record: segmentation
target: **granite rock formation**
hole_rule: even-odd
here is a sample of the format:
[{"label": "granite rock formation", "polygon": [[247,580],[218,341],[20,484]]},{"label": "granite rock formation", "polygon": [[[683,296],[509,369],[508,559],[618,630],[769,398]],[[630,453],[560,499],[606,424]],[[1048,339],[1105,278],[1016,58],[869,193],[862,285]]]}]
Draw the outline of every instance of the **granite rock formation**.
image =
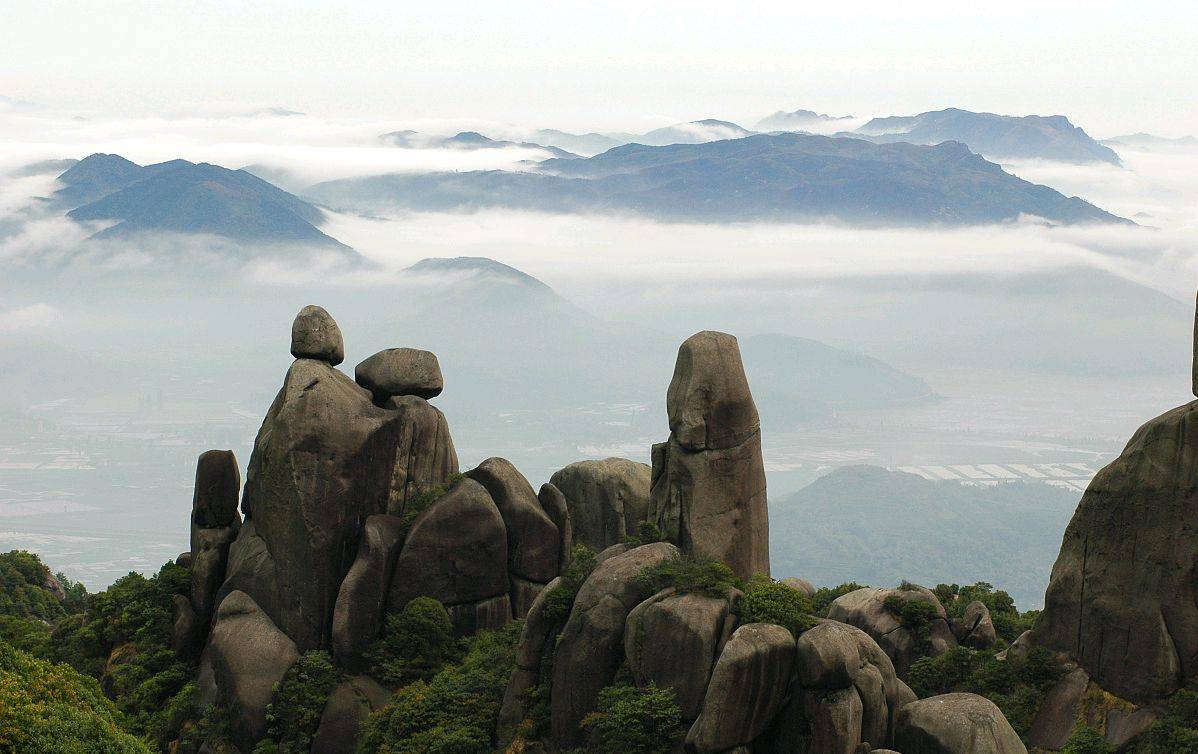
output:
[{"label": "granite rock formation", "polygon": [[[862,588],[841,596],[829,606],[828,615],[830,619],[860,628],[873,638],[891,659],[899,677],[905,678],[912,662],[922,655],[936,656],[958,646],[944,609],[935,594],[925,588],[913,585],[895,589]],[[929,645],[924,647],[913,632],[903,625],[899,614],[887,604],[897,602],[918,601],[932,606],[933,612],[930,628]]]},{"label": "granite rock formation", "polygon": [[1119,457],[1099,472],[1088,487],[1067,530],[1046,592],[1044,610],[1032,633],[1031,642],[1065,654],[1079,663],[1101,687],[1125,699],[1142,703],[1162,699],[1198,679],[1198,461],[1198,405],[1198,400],[1170,411],[1140,427]]},{"label": "granite rock formation", "polygon": [[667,393],[667,409],[671,433],[668,441],[653,446],[652,487],[649,517],[682,551],[728,563],[736,575],[746,580],[756,574],[769,575],[768,528],[765,473],[761,453],[760,424],[734,336],[706,330],[689,337],[679,349],[674,374]]},{"label": "granite rock formation", "polygon": [[399,396],[415,396],[426,399],[434,398],[442,392],[444,385],[438,359],[432,352],[408,348],[395,348],[382,351],[359,363],[355,369],[355,379],[358,384],[372,393],[376,402],[381,404],[389,398]]},{"label": "granite rock formation", "polygon": [[298,359],[316,359],[335,366],[344,361],[345,354],[342,334],[336,322],[326,310],[318,306],[305,306],[297,316],[292,328],[291,354]]},{"label": "granite rock formation", "polygon": [[550,481],[564,496],[572,525],[574,541],[598,551],[623,541],[626,536],[637,535],[639,525],[648,516],[651,476],[651,468],[644,464],[621,458],[610,458],[603,460],[590,460],[573,463],[554,473]]}]

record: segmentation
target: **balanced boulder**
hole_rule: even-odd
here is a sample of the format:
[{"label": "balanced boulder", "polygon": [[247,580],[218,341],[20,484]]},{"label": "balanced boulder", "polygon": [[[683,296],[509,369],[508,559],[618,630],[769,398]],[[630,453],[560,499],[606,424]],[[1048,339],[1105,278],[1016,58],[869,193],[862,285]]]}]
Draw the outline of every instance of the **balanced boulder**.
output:
[{"label": "balanced boulder", "polygon": [[443,391],[443,378],[436,355],[428,351],[409,348],[393,348],[381,351],[359,363],[355,369],[355,378],[357,383],[372,393],[376,402],[381,403],[392,396],[415,396],[425,399],[434,398]]},{"label": "balanced boulder", "polygon": [[651,468],[645,464],[621,458],[609,458],[604,460],[590,460],[573,463],[554,473],[550,481],[565,497],[575,541],[598,551],[624,540],[625,536],[636,535],[640,524],[648,515],[650,496]]},{"label": "balanced boulder", "polygon": [[910,702],[898,712],[894,747],[905,754],[1027,754],[1027,749],[997,706],[983,697],[966,693],[953,693]]},{"label": "balanced boulder", "polygon": [[322,307],[310,305],[304,307],[295,318],[292,328],[291,353],[296,359],[316,359],[335,366],[344,361],[345,353],[342,335],[339,327],[330,314]]},{"label": "balanced boulder", "polygon": [[746,580],[756,574],[769,575],[768,526],[765,474],[761,451],[759,419],[743,368],[736,338],[723,333],[705,331],[688,338],[680,347],[674,373],[666,396],[671,433],[667,442],[653,446],[652,483],[650,517],[670,541],[676,542],[684,552],[728,563],[736,575]]}]

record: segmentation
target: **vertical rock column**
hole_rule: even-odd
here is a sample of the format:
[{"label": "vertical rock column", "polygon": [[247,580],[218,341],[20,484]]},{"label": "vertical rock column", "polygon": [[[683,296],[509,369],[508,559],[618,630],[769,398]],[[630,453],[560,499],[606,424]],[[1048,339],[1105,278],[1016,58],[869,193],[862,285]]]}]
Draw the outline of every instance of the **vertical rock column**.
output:
[{"label": "vertical rock column", "polygon": [[761,454],[759,417],[745,375],[736,338],[724,333],[705,331],[691,336],[680,347],[672,380],[667,393],[667,408],[671,433],[668,440],[653,447],[652,489],[649,518],[685,552],[726,562],[741,579],[759,573],[769,575],[768,520],[765,473]]},{"label": "vertical rock column", "polygon": [[[241,525],[241,518],[237,510],[241,483],[239,467],[232,450],[208,450],[198,458],[191,519],[191,576],[192,586],[190,606],[194,613],[193,625],[184,631],[177,615],[176,625],[189,636],[176,635],[176,647],[187,653],[202,644],[212,619],[217,593],[225,579],[229,547],[236,537]],[[177,612],[185,613],[187,608],[180,601],[176,601]]]}]

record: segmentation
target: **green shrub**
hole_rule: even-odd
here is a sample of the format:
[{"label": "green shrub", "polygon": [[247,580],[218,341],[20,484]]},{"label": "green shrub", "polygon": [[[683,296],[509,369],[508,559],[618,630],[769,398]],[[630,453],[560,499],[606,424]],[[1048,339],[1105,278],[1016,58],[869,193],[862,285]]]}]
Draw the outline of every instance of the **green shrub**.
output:
[{"label": "green shrub", "polygon": [[[883,601],[884,608],[895,617],[903,628],[907,630],[913,639],[917,655],[927,655],[931,648],[931,625],[940,616],[935,604],[919,599],[906,599],[898,595],[892,594]],[[905,581],[904,586],[909,586]]]},{"label": "green shrub", "polygon": [[714,559],[697,557],[689,554],[674,557],[646,567],[637,576],[637,583],[648,592],[655,593],[667,588],[674,588],[683,593],[699,593],[714,597],[725,596],[731,588],[740,588],[744,585],[737,579],[729,566]]},{"label": "green shrub", "polygon": [[366,653],[371,666],[371,675],[385,684],[395,686],[403,685],[419,679],[428,680],[438,673],[445,662],[453,658],[457,646],[452,634],[452,622],[446,610],[437,600],[427,597],[419,597],[412,600],[399,612],[388,616],[383,637]]},{"label": "green shrub", "polygon": [[1182,690],[1175,693],[1171,700],[1164,716],[1147,731],[1137,744],[1134,750],[1137,754],[1198,754],[1198,693],[1190,690]]},{"label": "green shrub", "polygon": [[444,485],[434,486],[422,491],[408,501],[398,513],[401,520],[401,541],[409,532],[417,517],[439,499],[444,496],[451,487],[465,476],[460,473],[450,474]]},{"label": "green shrub", "polygon": [[0,641],[6,642],[15,648],[39,658],[47,659],[49,655],[49,647],[51,632],[50,626],[39,620],[22,618],[9,615],[0,615]]},{"label": "green shrub", "polygon": [[447,666],[428,682],[418,680],[398,690],[388,705],[372,714],[363,725],[359,749],[360,754],[482,754],[492,752],[494,745],[493,736],[502,699],[514,665],[515,650],[523,623],[516,621],[499,630],[479,633],[467,640],[467,652],[460,663]]},{"label": "green shrub", "polygon": [[52,621],[67,613],[57,596],[45,586],[52,577],[49,569],[36,554],[24,551],[15,550],[0,554],[0,616],[9,616],[46,621]]},{"label": "green shrub", "polygon": [[683,733],[681,712],[673,690],[658,688],[650,683],[648,688],[641,689],[631,685],[611,685],[600,691],[596,710],[582,721],[582,728],[589,733],[589,749],[602,752],[619,752],[623,754],[667,754],[673,751]]},{"label": "green shrub", "polygon": [[1061,754],[1114,754],[1115,748],[1107,742],[1103,734],[1099,731],[1085,724],[1081,724],[1074,728]]},{"label": "green shrub", "polygon": [[965,647],[958,647],[937,656],[920,658],[911,665],[907,682],[911,689],[921,698],[948,693],[957,689],[967,682],[975,672],[979,664],[979,654]]},{"label": "green shrub", "polygon": [[998,660],[992,652],[958,647],[937,656],[921,658],[911,665],[907,683],[920,698],[953,692],[968,692],[981,695],[993,701],[1002,711],[1012,726],[1021,736],[1027,733],[1045,695],[1060,679],[1063,670],[1059,661],[1050,651],[1034,647],[1022,661]]},{"label": "green shrub", "polygon": [[962,617],[967,606],[974,601],[979,601],[987,607],[998,637],[1008,643],[1013,641],[1022,633],[1031,628],[1039,611],[1031,611],[1021,614],[1017,610],[1012,597],[1005,591],[995,589],[992,584],[985,582],[978,582],[970,586],[965,586],[940,584],[932,590],[940,601],[950,619],[958,619]]},{"label": "green shrub", "polygon": [[[55,624],[47,652],[50,659],[67,663],[80,672],[104,681],[105,687],[122,713],[128,730],[138,735],[151,737],[162,746],[166,743],[161,737],[175,734],[178,726],[171,724],[167,710],[171,701],[194,677],[194,668],[178,659],[172,649],[174,610],[173,595],[190,592],[190,573],[173,562],[166,563],[151,579],[135,572],[122,577],[106,590],[91,597],[85,612],[64,617]],[[106,669],[110,656],[117,647],[121,649],[121,661]]]},{"label": "green shrub", "polygon": [[866,587],[855,582],[847,582],[833,588],[819,588],[811,599],[813,614],[819,617],[827,617],[827,613],[831,603],[841,596]]},{"label": "green shrub", "polygon": [[150,750],[144,743],[120,729],[120,715],[109,700],[105,698],[95,680],[82,675],[69,666],[37,659],[0,641],[0,751],[13,754],[149,754]]},{"label": "green shrub", "polygon": [[782,626],[791,632],[796,638],[802,633],[816,624],[816,620],[811,614],[812,607],[810,598],[785,585],[760,575],[755,575],[745,586],[743,597],[738,601],[736,609],[740,624],[759,623],[770,623]]},{"label": "green shrub", "polygon": [[561,583],[546,594],[543,610],[543,614],[547,620],[564,622],[569,615],[578,591],[596,566],[596,552],[585,545],[574,545],[570,555],[570,562],[561,577]]},{"label": "green shrub", "polygon": [[655,523],[650,521],[641,521],[637,527],[637,533],[634,535],[630,534],[625,536],[623,542],[631,548],[663,541],[666,539],[665,535]]},{"label": "green shrub", "polygon": [[253,754],[262,754],[259,750],[281,754],[308,754],[324,708],[339,679],[328,652],[313,650],[304,653],[287,671],[273,689],[272,700],[267,709],[267,730],[264,749],[261,743]]}]

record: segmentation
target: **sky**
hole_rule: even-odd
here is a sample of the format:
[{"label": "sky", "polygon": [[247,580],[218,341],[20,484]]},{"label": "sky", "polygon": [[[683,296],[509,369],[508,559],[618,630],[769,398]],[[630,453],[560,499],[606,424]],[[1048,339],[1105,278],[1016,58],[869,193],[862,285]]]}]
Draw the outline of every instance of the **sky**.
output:
[{"label": "sky", "polygon": [[0,4],[0,97],[83,114],[162,115],[280,106],[326,117],[443,118],[467,117],[571,129],[636,130],[682,120],[717,117],[748,122],[779,109],[808,108],[839,115],[905,114],[950,106],[1015,114],[1065,114],[1099,138],[1140,129],[1174,137],[1198,130],[1198,6],[1174,2],[1006,2],[977,7],[957,2],[883,3],[573,2],[539,3],[522,0],[428,4],[385,2],[68,2],[8,0]]}]

